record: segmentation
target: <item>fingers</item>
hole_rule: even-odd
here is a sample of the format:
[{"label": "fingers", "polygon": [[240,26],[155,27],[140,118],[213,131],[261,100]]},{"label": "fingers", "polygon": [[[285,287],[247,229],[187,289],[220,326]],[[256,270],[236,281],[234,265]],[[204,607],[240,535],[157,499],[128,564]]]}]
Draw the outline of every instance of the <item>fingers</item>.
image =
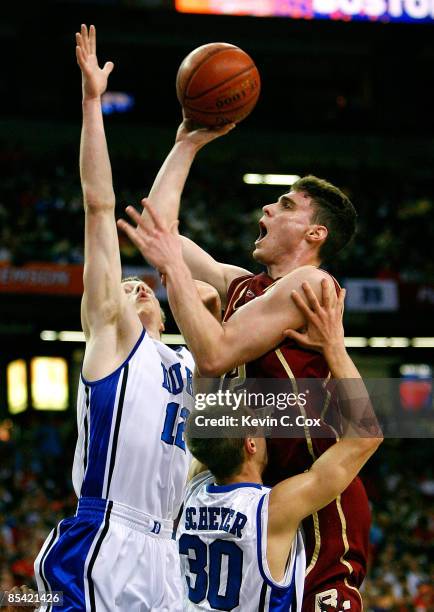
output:
[{"label": "fingers", "polygon": [[156,230],[164,231],[166,228],[163,223],[161,218],[155,210],[149,201],[146,198],[142,200],[142,204],[143,206],[147,211],[154,224]]},{"label": "fingers", "polygon": [[110,61],[106,62],[103,68],[103,71],[107,77],[109,76],[112,71],[114,67],[114,63]]},{"label": "fingers", "polygon": [[235,128],[237,124],[235,123],[229,123],[214,130],[216,134],[220,135],[224,135],[226,134]]},{"label": "fingers", "polygon": [[83,45],[82,45],[84,50],[87,56],[90,52],[89,39],[87,27],[84,23],[81,26],[81,38]]},{"label": "fingers", "polygon": [[327,279],[323,278],[321,282],[322,292],[322,304],[325,309],[329,309],[330,305],[331,295],[330,288],[330,284]]},{"label": "fingers", "polygon": [[94,25],[91,25],[89,29],[89,39],[88,37],[89,43],[89,52],[92,54],[96,55],[96,29]]},{"label": "fingers", "polygon": [[305,334],[296,331],[292,329],[287,329],[282,332],[284,336],[293,340],[299,344],[303,344],[303,343],[305,339]]},{"label": "fingers", "polygon": [[308,282],[303,282],[302,287],[308,303],[310,307],[314,312],[318,312],[319,308],[320,310],[320,305],[316,295],[315,294],[310,285]]},{"label": "fingers", "polygon": [[117,222],[117,226],[122,230],[135,245],[139,248],[142,242],[142,240],[135,228],[124,220],[120,218]]},{"label": "fingers", "polygon": [[126,212],[131,219],[135,222],[137,226],[142,226],[143,224],[143,220],[141,216],[136,209],[132,206],[127,206],[126,211]]},{"label": "fingers", "polygon": [[84,69],[85,64],[86,60],[84,55],[83,50],[81,46],[77,45],[76,48],[76,54],[77,62],[81,69]]},{"label": "fingers", "polygon": [[300,295],[295,289],[291,293],[291,297],[298,309],[304,314],[305,318],[308,318],[312,313],[311,309],[309,307]]},{"label": "fingers", "polygon": [[341,288],[339,292],[337,304],[340,311],[343,315],[344,308],[344,304],[346,295],[346,290],[345,288]]}]

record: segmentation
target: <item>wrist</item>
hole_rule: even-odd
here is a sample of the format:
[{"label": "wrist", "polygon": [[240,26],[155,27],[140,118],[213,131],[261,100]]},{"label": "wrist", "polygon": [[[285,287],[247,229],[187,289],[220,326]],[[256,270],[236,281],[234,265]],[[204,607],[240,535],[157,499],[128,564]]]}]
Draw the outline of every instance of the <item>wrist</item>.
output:
[{"label": "wrist", "polygon": [[199,145],[187,138],[183,138],[179,140],[177,138],[175,141],[175,148],[180,149],[186,154],[190,155],[192,159],[198,152],[202,145]]},{"label": "wrist", "polygon": [[99,107],[101,104],[101,96],[99,95],[94,95],[92,96],[88,94],[83,93],[82,103],[83,107],[88,106],[98,105]]},{"label": "wrist", "polygon": [[171,261],[166,264],[161,272],[165,274],[167,278],[171,280],[175,279],[179,280],[188,277],[192,277],[189,270],[181,255],[181,257]]},{"label": "wrist", "polygon": [[337,343],[331,343],[323,346],[323,354],[329,365],[330,369],[332,369],[332,365],[336,363],[340,363],[344,360],[349,358],[345,345],[341,342]]}]

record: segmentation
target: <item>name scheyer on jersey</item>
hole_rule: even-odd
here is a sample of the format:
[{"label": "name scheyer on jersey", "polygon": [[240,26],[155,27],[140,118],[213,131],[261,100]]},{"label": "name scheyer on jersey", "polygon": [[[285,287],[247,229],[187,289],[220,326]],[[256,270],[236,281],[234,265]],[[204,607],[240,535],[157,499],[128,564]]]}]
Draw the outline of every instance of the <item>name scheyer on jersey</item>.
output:
[{"label": "name scheyer on jersey", "polygon": [[270,488],[254,483],[237,483],[226,485],[217,485],[213,476],[208,471],[200,474],[191,481],[185,495],[183,512],[178,529],[179,547],[186,602],[184,610],[221,610],[251,612],[278,610],[296,612],[301,611],[305,566],[305,555],[301,532],[297,531],[291,550],[283,580],[276,582],[272,578],[268,567],[266,553],[267,543],[268,507]]}]

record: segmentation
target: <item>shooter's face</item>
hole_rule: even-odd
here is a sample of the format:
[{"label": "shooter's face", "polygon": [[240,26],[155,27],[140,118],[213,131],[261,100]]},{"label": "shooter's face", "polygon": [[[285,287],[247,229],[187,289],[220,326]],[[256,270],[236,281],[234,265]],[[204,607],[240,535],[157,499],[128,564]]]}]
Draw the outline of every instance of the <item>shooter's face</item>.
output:
[{"label": "shooter's face", "polygon": [[312,219],[315,211],[311,197],[302,192],[291,191],[279,198],[277,202],[265,205],[263,209],[263,215],[259,221],[259,227],[260,233],[258,238],[255,242],[255,249],[252,256],[257,260],[266,265],[277,264],[290,254],[294,254],[304,241],[307,234],[312,225]]}]

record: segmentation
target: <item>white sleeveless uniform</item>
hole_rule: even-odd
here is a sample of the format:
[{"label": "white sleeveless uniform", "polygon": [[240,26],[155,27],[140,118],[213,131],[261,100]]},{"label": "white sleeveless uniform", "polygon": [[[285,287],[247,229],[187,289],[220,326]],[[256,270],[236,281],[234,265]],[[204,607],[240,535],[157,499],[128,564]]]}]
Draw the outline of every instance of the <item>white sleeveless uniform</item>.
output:
[{"label": "white sleeveless uniform", "polygon": [[269,488],[255,483],[240,483],[218,486],[210,472],[205,472],[192,480],[185,495],[183,513],[178,528],[179,548],[186,599],[184,610],[192,611],[203,610],[221,610],[247,612],[277,611],[282,612],[301,612],[306,560],[302,536],[299,529],[293,543],[284,579],[278,583],[271,578],[266,556]]},{"label": "white sleeveless uniform", "polygon": [[173,537],[173,521],[179,513],[191,458],[183,437],[185,423],[193,403],[192,381],[194,365],[190,352],[183,348],[177,352],[160,342],[152,339],[144,331],[125,362],[113,373],[94,383],[80,378],[77,407],[78,437],[73,468],[73,485],[79,501],[76,515],[61,522],[48,537],[35,562],[35,571],[39,591],[64,591],[64,606],[44,606],[40,610],[65,610],[145,612],[149,610],[172,612],[182,609],[182,587],[176,543]]}]

